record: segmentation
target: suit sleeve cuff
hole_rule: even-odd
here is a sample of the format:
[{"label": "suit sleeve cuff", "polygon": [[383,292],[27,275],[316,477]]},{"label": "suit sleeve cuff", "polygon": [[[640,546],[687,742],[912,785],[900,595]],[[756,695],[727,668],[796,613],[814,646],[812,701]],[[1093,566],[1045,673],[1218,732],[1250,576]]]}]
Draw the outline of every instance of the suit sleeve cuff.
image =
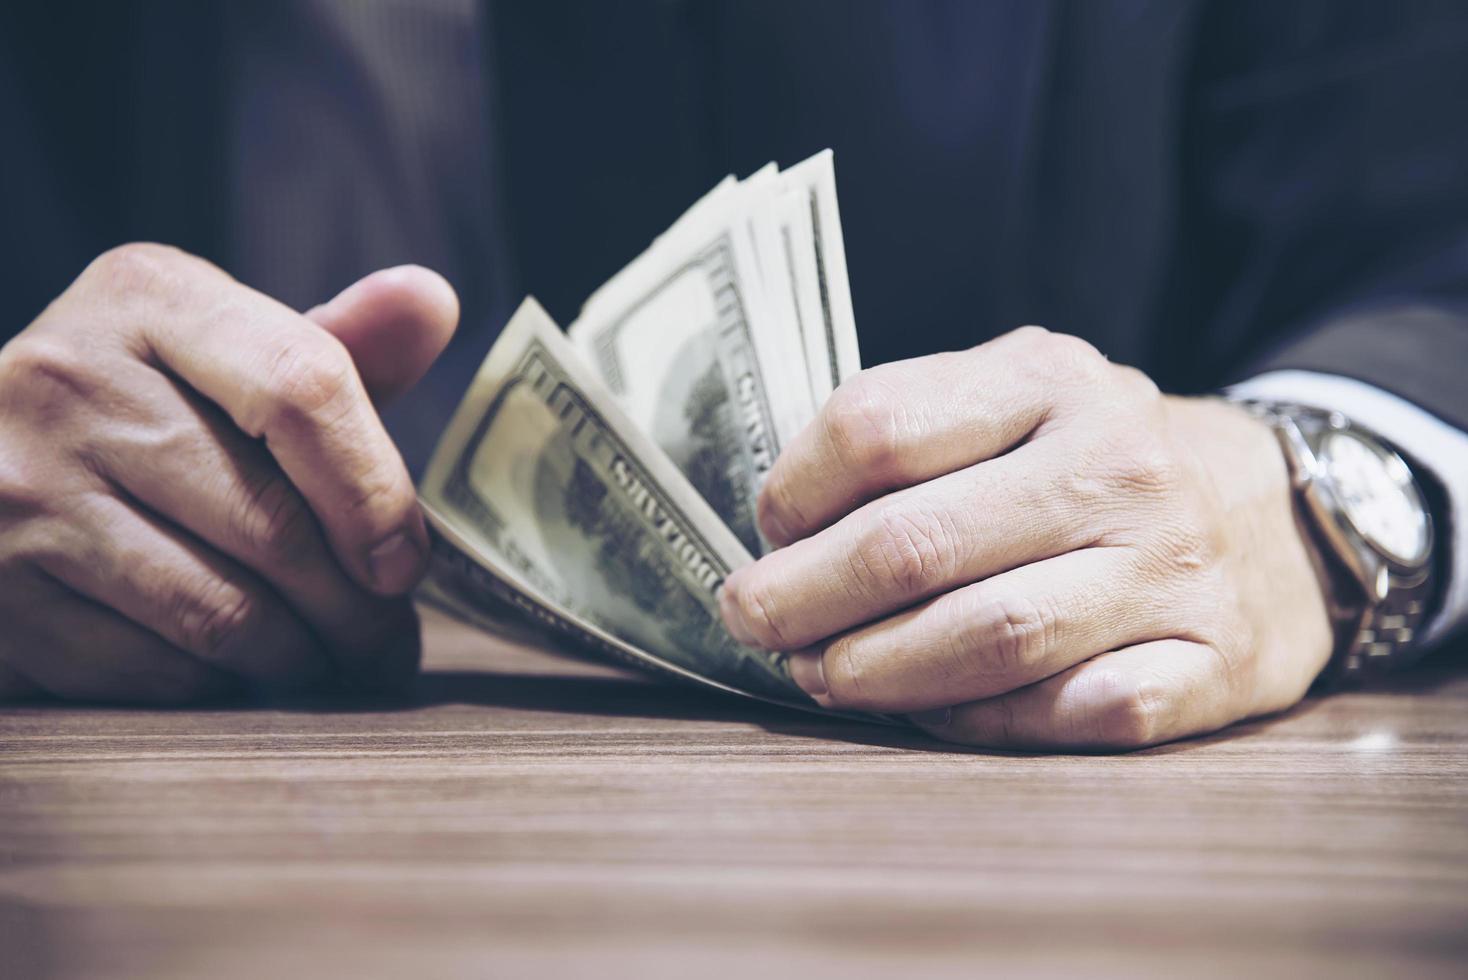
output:
[{"label": "suit sleeve cuff", "polygon": [[1463,396],[1463,365],[1468,362],[1468,311],[1439,304],[1422,303],[1397,307],[1365,308],[1338,316],[1292,337],[1251,366],[1250,376],[1292,370],[1361,381],[1375,390],[1392,393],[1461,431],[1468,431],[1468,401]]}]

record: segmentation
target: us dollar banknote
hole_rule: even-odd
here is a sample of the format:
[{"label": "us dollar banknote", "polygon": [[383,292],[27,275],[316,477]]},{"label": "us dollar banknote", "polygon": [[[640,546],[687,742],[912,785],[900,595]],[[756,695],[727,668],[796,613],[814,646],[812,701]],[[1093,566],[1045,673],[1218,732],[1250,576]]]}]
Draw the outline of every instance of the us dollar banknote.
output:
[{"label": "us dollar banknote", "polygon": [[793,202],[794,212],[785,218],[785,236],[791,244],[792,276],[815,276],[813,296],[803,282],[796,287],[805,298],[800,322],[809,381],[817,406],[842,382],[860,370],[860,358],[835,181],[834,156],[829,148],[780,173],[781,191],[787,201]]},{"label": "us dollar banknote", "polygon": [[760,214],[769,181],[726,182],[695,205],[648,250],[593,295],[569,330],[569,336],[634,423],[667,454],[749,552],[760,554],[767,549],[757,527],[756,503],[769,471],[782,447],[815,415],[804,368],[805,356],[788,290],[769,289],[757,247],[774,243]]},{"label": "us dollar banknote", "polygon": [[435,450],[419,492],[436,530],[430,597],[489,626],[518,612],[632,660],[769,700],[810,707],[810,701],[789,678],[784,655],[743,647],[725,631],[718,612],[717,591],[731,570],[751,560],[749,552],[653,441],[639,431],[536,301],[527,298],[497,341]]}]

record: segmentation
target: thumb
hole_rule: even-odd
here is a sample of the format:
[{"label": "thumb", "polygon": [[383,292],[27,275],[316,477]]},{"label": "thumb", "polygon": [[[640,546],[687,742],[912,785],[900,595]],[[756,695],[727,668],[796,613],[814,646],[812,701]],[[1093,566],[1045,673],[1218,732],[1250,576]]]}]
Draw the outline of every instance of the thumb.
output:
[{"label": "thumb", "polygon": [[352,284],[331,300],[306,312],[305,316],[337,337],[348,349],[374,402],[381,404],[405,392],[418,382],[450,340],[459,320],[459,300],[451,285],[439,274],[420,266],[405,265],[374,272]]}]

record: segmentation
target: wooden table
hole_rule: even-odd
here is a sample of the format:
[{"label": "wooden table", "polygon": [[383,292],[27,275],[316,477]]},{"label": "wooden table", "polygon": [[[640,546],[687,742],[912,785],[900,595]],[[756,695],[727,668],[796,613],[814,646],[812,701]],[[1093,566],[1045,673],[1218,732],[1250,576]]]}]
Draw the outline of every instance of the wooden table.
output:
[{"label": "wooden table", "polygon": [[1330,697],[1218,737],[1117,757],[995,755],[948,750],[913,733],[823,720],[540,654],[428,617],[428,674],[411,706],[331,705],[173,712],[37,706],[0,710],[0,975],[129,977],[559,975],[870,977],[992,974],[1385,975],[1464,976],[1468,964],[1468,674],[1450,665],[1418,672],[1391,691]]}]

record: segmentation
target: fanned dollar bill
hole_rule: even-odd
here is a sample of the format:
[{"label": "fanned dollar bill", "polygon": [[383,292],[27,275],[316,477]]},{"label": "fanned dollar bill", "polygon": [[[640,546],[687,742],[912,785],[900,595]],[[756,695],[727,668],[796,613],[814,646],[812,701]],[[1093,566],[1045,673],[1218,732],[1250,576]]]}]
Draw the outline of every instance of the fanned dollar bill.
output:
[{"label": "fanned dollar bill", "polygon": [[717,592],[730,571],[767,549],[755,520],[757,496],[777,455],[842,380],[859,368],[830,151],[785,172],[770,164],[742,182],[729,177],[703,197],[645,252],[589,299],[567,338],[532,298],[524,302],[493,347],[436,448],[419,492],[434,538],[431,570],[419,596],[485,629],[524,638],[571,637],[583,649],[753,697],[810,710],[821,710],[790,680],[784,655],[746,648],[726,633],[718,612]]},{"label": "fanned dollar bill", "polygon": [[644,253],[589,299],[568,333],[628,415],[666,453],[750,552],[766,551],[756,525],[756,501],[769,470],[783,445],[814,415],[803,375],[804,356],[798,331],[782,317],[774,295],[765,288],[749,222],[760,192],[743,184],[726,184],[700,201]]},{"label": "fanned dollar bill", "polygon": [[[741,646],[725,631],[718,613],[717,590],[732,569],[751,560],[749,554],[665,456],[632,425],[540,306],[528,298],[512,319],[485,362],[436,449],[419,493],[464,553],[481,558],[477,566],[495,570],[525,602],[599,638],[615,637],[624,653],[737,690],[788,703],[810,703],[789,678],[783,656]],[[435,576],[435,586],[462,600],[464,574]]]},{"label": "fanned dollar bill", "polygon": [[835,182],[834,155],[827,149],[780,174],[784,192],[795,200],[804,217],[792,231],[791,240],[804,245],[804,261],[811,262],[816,280],[816,315],[802,316],[802,331],[807,367],[816,403],[820,404],[839,384],[860,370],[860,359]]},{"label": "fanned dollar bill", "polygon": [[769,549],[757,527],[757,500],[773,461],[840,382],[860,368],[830,150],[785,171],[770,164],[740,183],[728,178],[698,202],[638,258],[590,297],[568,333],[635,423],[663,449],[748,550],[758,555]]}]

